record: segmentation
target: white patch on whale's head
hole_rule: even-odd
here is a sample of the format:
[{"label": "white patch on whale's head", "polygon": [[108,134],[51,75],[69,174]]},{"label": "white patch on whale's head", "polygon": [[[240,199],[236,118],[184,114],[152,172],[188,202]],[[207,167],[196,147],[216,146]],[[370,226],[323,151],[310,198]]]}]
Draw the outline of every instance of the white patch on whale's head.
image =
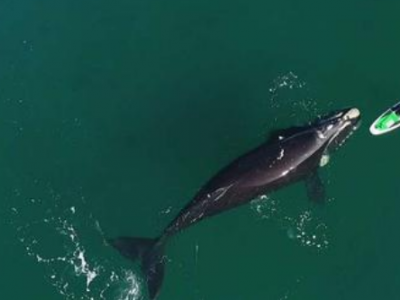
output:
[{"label": "white patch on whale's head", "polygon": [[345,110],[336,111],[324,117],[319,118],[315,123],[311,124],[316,130],[317,136],[320,141],[324,143],[326,149],[325,154],[334,150],[338,149],[353,133],[358,127],[360,123],[360,111],[356,108],[343,109]]}]

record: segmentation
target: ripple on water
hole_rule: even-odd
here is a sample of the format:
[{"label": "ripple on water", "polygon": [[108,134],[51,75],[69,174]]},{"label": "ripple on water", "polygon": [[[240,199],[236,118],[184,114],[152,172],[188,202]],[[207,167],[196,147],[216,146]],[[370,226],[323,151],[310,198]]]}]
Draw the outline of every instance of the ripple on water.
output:
[{"label": "ripple on water", "polygon": [[318,250],[322,250],[328,247],[329,243],[327,235],[328,229],[327,225],[310,209],[303,209],[295,211],[289,211],[282,205],[280,201],[270,196],[261,196],[251,202],[251,208],[256,214],[256,215],[262,219],[268,219],[276,221],[285,232],[289,239],[299,242],[300,245],[313,248]]},{"label": "ripple on water", "polygon": [[269,96],[268,107],[274,111],[274,126],[285,127],[306,123],[309,122],[310,118],[314,118],[321,113],[321,108],[317,99],[312,96],[307,84],[302,80],[293,72],[291,71],[276,77],[273,81],[269,89]]}]

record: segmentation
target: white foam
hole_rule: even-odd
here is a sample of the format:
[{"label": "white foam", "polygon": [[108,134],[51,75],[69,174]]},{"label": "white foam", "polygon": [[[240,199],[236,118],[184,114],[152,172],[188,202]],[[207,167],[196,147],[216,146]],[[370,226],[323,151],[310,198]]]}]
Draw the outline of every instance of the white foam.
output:
[{"label": "white foam", "polygon": [[123,281],[126,286],[124,290],[120,293],[118,300],[135,300],[139,298],[141,294],[140,291],[140,287],[139,282],[136,275],[131,271],[126,271],[124,275]]},{"label": "white foam", "polygon": [[280,223],[289,239],[298,242],[303,246],[313,248],[318,250],[322,250],[327,248],[329,244],[326,233],[327,229],[326,224],[320,221],[314,214],[311,210],[306,210],[299,212],[295,216],[291,216],[287,208],[285,209],[280,202],[276,199],[269,198],[268,196],[263,196],[251,201],[251,209],[262,219],[273,219]]},{"label": "white foam", "polygon": [[87,262],[85,257],[85,253],[84,250],[78,249],[77,253],[76,251],[76,256],[77,260],[74,264],[75,274],[79,275],[83,275],[86,279],[86,291],[91,291],[89,287],[91,283],[99,274],[99,268],[91,268]]},{"label": "white foam", "polygon": [[[65,300],[71,300],[107,300],[137,300],[141,298],[141,283],[133,270],[127,270],[103,257],[96,257],[97,248],[93,251],[93,244],[89,245],[85,236],[89,228],[91,237],[98,235],[103,236],[98,220],[92,220],[92,226],[81,229],[81,219],[89,220],[92,216],[79,216],[74,206],[56,216],[55,211],[47,209],[42,219],[38,221],[30,222],[21,221],[22,225],[18,226],[18,240],[23,244],[27,254],[44,267],[45,273],[51,284]],[[38,205],[38,201],[30,201],[31,205]],[[99,241],[98,248],[105,245]],[[78,218],[78,222],[74,222],[74,218]],[[55,238],[58,243],[53,243]]]}]

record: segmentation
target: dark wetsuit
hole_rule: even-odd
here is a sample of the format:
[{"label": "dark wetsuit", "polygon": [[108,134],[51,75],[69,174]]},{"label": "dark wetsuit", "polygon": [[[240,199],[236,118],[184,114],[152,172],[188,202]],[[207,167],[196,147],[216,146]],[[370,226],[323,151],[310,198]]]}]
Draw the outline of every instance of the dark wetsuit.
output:
[{"label": "dark wetsuit", "polygon": [[399,103],[392,107],[392,111],[396,113],[396,114],[400,116],[400,101]]}]

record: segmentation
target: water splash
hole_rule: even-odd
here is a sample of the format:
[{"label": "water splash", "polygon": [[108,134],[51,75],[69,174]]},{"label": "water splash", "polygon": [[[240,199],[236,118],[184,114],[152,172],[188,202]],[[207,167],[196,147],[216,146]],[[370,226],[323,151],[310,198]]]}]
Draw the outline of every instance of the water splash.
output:
[{"label": "water splash", "polygon": [[268,91],[272,94],[275,94],[279,89],[286,88],[292,89],[297,88],[295,89],[300,89],[306,86],[305,82],[300,80],[298,76],[291,71],[290,71],[286,74],[282,75],[275,78],[271,87]]},{"label": "water splash", "polygon": [[328,226],[317,216],[313,210],[309,209],[301,208],[294,211],[285,208],[279,200],[271,197],[263,195],[264,196],[259,197],[251,202],[251,208],[256,214],[256,215],[262,219],[272,220],[278,223],[281,229],[285,232],[289,239],[293,240],[299,243],[301,246],[310,247],[314,249],[321,250],[325,249],[329,246],[328,233]]},{"label": "water splash", "polygon": [[263,195],[251,201],[250,204],[251,209],[256,212],[257,216],[258,216],[263,219],[271,219],[278,216],[280,207],[279,206],[279,201],[273,199],[266,195]]},{"label": "water splash", "polygon": [[121,290],[119,298],[121,300],[135,300],[139,298],[140,296],[140,285],[136,274],[135,274],[131,271],[124,271],[123,284],[125,287]]},{"label": "water splash", "polygon": [[311,93],[307,86],[306,82],[300,79],[294,72],[291,71],[274,79],[269,90],[270,97],[269,98],[269,106],[277,113],[274,113],[274,123],[276,126],[283,127],[291,126],[308,122],[311,118],[315,118],[316,115],[320,114],[320,109],[318,101],[311,96]]},{"label": "water splash", "polygon": [[289,238],[298,241],[303,246],[315,248],[319,250],[327,248],[329,244],[327,233],[328,228],[327,225],[318,219],[311,210],[305,210],[295,217],[286,216],[284,219],[287,223],[287,227],[286,231]]},{"label": "water splash", "polygon": [[[42,219],[27,222],[18,208],[10,208],[11,212],[14,216],[14,223],[18,223],[17,234],[19,240],[25,248],[27,254],[39,264],[43,265],[45,276],[53,287],[67,300],[95,300],[99,299],[118,300],[142,300],[141,287],[142,283],[134,270],[127,269],[111,261],[106,257],[102,257],[97,254],[104,246],[104,240],[99,221],[94,219],[91,215],[85,215],[76,205],[60,211],[54,208],[46,210]],[[82,220],[89,220],[89,224],[82,225]],[[31,205],[37,205],[39,201],[30,201]],[[97,239],[98,243],[93,243],[93,239]],[[19,221],[15,218],[15,216],[19,216]]]}]

